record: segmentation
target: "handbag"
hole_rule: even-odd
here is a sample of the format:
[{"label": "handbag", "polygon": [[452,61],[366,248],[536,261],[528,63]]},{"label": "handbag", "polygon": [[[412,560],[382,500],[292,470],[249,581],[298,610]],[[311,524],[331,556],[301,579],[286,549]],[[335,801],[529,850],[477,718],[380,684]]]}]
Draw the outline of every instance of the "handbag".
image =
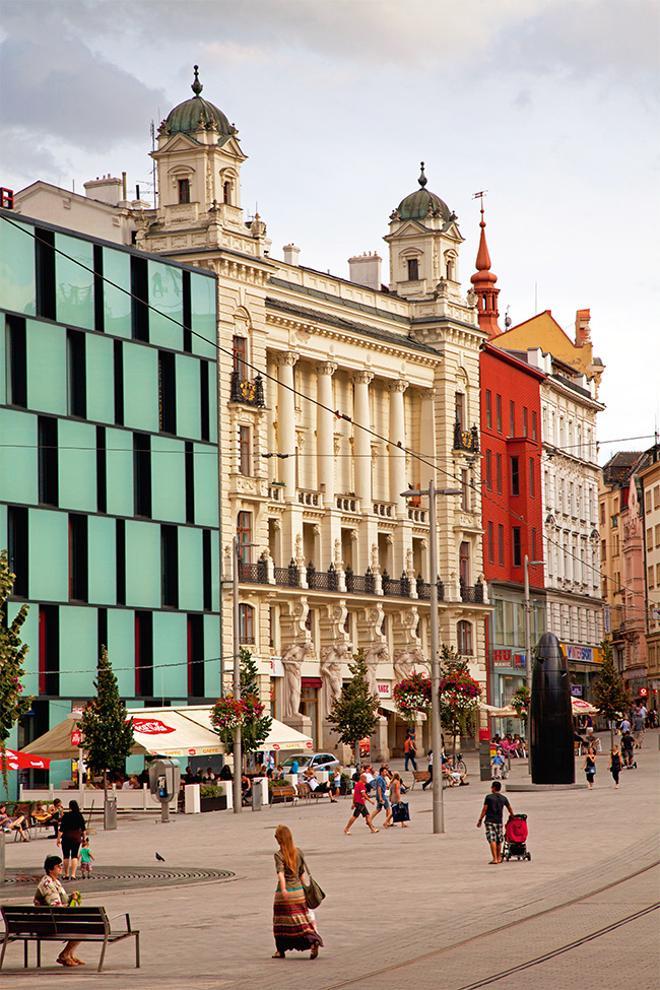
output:
[{"label": "handbag", "polygon": [[309,884],[302,884],[307,907],[313,909],[318,908],[326,896],[319,884],[315,881],[310,872],[305,861],[303,859],[304,870],[307,874],[309,879]]},{"label": "handbag", "polygon": [[392,805],[393,821],[397,823],[405,822],[410,820],[409,806],[407,802],[399,802]]}]

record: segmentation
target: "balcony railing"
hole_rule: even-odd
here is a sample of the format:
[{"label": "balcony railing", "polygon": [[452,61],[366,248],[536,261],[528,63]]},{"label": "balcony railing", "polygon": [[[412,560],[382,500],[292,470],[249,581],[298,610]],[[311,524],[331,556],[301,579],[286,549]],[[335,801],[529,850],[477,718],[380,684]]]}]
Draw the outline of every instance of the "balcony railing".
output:
[{"label": "balcony railing", "polygon": [[313,490],[297,489],[297,500],[300,505],[311,507],[319,507],[321,504],[321,497],[319,493]]},{"label": "balcony railing", "polygon": [[396,507],[394,503],[384,502],[379,502],[373,501],[373,510],[374,514],[382,518],[392,519],[396,518]]},{"label": "balcony railing", "polygon": [[336,495],[336,507],[343,512],[359,513],[359,501],[354,495]]},{"label": "balcony railing", "polygon": [[270,483],[268,490],[268,496],[270,501],[283,502],[284,500],[284,485],[276,483]]},{"label": "balcony railing", "polygon": [[472,586],[466,585],[461,579],[460,584],[460,592],[461,600],[466,603],[483,604],[484,600],[484,593],[483,584],[479,582]]},{"label": "balcony railing", "polygon": [[364,575],[356,575],[350,567],[346,567],[345,574],[346,588],[348,592],[371,594],[375,594],[375,578],[370,568],[368,568]]},{"label": "balcony railing", "polygon": [[479,432],[477,426],[474,424],[470,430],[462,430],[460,422],[457,419],[454,425],[454,439],[453,446],[454,450],[462,450],[472,452],[479,452]]},{"label": "balcony railing", "polygon": [[239,580],[243,582],[260,583],[268,583],[268,573],[267,564],[264,559],[260,559],[255,563],[251,563],[239,562]]},{"label": "balcony railing", "polygon": [[408,508],[408,517],[412,522],[420,524],[427,524],[427,510],[422,508],[410,506]]},{"label": "balcony railing", "polygon": [[[418,598],[421,600],[426,601],[430,600],[431,589],[431,585],[423,580],[420,574],[416,580],[416,587]],[[436,583],[437,585],[438,601],[444,601],[444,585],[440,578],[438,578]]]},{"label": "balcony railing", "polygon": [[313,563],[311,561],[307,566],[307,583],[309,588],[313,590],[334,591],[338,591],[338,574],[332,562],[326,571],[317,571]]},{"label": "balcony railing", "polygon": [[298,568],[293,558],[287,568],[274,566],[274,576],[276,585],[292,587],[299,587],[300,585]]},{"label": "balcony railing", "polygon": [[241,378],[239,371],[232,371],[230,383],[230,401],[244,404],[259,408],[265,408],[264,386],[262,377],[258,374],[253,380]]},{"label": "balcony railing", "polygon": [[383,571],[382,578],[382,587],[384,596],[410,597],[410,581],[404,571],[400,579],[393,579],[388,575],[387,571]]}]

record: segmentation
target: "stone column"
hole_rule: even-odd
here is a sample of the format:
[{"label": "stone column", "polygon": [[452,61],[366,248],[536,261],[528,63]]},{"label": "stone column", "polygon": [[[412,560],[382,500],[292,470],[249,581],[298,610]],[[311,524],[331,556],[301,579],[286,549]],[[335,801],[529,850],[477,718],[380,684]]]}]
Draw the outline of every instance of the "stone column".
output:
[{"label": "stone column", "polygon": [[286,501],[294,501],[296,496],[295,473],[296,462],[295,458],[296,444],[295,417],[295,398],[292,389],[294,382],[293,369],[299,357],[298,353],[290,351],[282,354],[279,359],[278,416],[278,431],[279,451],[291,455],[282,461],[282,480],[286,484],[284,493]]},{"label": "stone column", "polygon": [[406,444],[404,400],[404,393],[408,386],[406,381],[400,379],[389,383],[390,399],[389,431],[390,445],[388,452],[390,469],[390,501],[396,504],[399,518],[407,518],[407,506],[406,499],[401,497],[400,493],[408,489],[409,485],[406,476],[406,456],[403,450],[398,450],[396,445],[400,443],[403,448]]},{"label": "stone column", "polygon": [[[364,430],[354,427],[355,481],[355,488],[356,494],[360,501],[360,509],[363,515],[372,513],[371,458],[371,435]],[[371,426],[371,420],[369,400],[369,385],[373,378],[371,372],[363,371],[354,375],[354,405],[353,416],[354,422],[369,427]]]},{"label": "stone column", "polygon": [[319,489],[323,492],[324,504],[326,509],[334,509],[335,489],[334,432],[334,414],[330,411],[333,407],[332,377],[338,366],[330,361],[318,365],[317,390],[318,399],[326,408],[317,407],[317,440]]}]

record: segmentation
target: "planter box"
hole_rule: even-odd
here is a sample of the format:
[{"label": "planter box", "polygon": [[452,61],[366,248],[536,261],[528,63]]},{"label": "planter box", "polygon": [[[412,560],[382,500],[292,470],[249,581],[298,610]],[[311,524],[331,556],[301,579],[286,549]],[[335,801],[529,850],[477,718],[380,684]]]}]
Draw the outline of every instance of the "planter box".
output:
[{"label": "planter box", "polygon": [[214,811],[227,810],[227,800],[226,796],[219,796],[221,797],[206,798],[202,797],[200,800],[201,809],[201,813]]}]

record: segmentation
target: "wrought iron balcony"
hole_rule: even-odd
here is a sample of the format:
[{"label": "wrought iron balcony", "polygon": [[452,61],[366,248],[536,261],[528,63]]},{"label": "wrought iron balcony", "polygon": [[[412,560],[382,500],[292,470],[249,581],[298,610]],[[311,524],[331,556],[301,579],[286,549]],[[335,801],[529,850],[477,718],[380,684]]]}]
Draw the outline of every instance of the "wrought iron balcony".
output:
[{"label": "wrought iron balcony", "polygon": [[483,604],[484,600],[484,593],[483,584],[479,582],[472,586],[468,586],[461,579],[460,584],[460,591],[461,601],[468,603]]},{"label": "wrought iron balcony", "polygon": [[255,563],[246,563],[239,560],[239,579],[242,582],[255,583],[260,583],[264,584],[268,583],[268,571],[266,559],[261,558]]},{"label": "wrought iron balcony", "polygon": [[230,401],[240,403],[258,408],[265,408],[264,386],[262,377],[259,373],[253,380],[247,379],[242,379],[238,371],[232,371],[230,383]]},{"label": "wrought iron balcony", "polygon": [[477,453],[479,452],[479,432],[477,426],[474,424],[470,430],[462,430],[460,421],[456,420],[454,426],[454,434],[453,449]]},{"label": "wrought iron balcony", "polygon": [[[421,575],[418,575],[416,582],[417,595],[420,600],[430,600],[431,584],[424,581]],[[441,579],[439,577],[436,582],[437,586],[438,601],[444,601],[444,585]]]},{"label": "wrought iron balcony", "polygon": [[345,569],[346,592],[371,594],[375,594],[375,576],[369,567],[364,575],[355,575],[350,566]]},{"label": "wrought iron balcony", "polygon": [[382,587],[384,596],[410,597],[410,581],[404,571],[399,580],[391,579],[386,570],[382,573]]},{"label": "wrought iron balcony", "polygon": [[296,587],[300,586],[298,567],[293,559],[292,559],[287,567],[282,567],[274,566],[274,572],[275,584],[281,586]]},{"label": "wrought iron balcony", "polygon": [[307,566],[307,583],[309,588],[313,590],[334,591],[338,591],[338,575],[332,561],[326,571],[317,571],[313,563],[311,561]]}]

